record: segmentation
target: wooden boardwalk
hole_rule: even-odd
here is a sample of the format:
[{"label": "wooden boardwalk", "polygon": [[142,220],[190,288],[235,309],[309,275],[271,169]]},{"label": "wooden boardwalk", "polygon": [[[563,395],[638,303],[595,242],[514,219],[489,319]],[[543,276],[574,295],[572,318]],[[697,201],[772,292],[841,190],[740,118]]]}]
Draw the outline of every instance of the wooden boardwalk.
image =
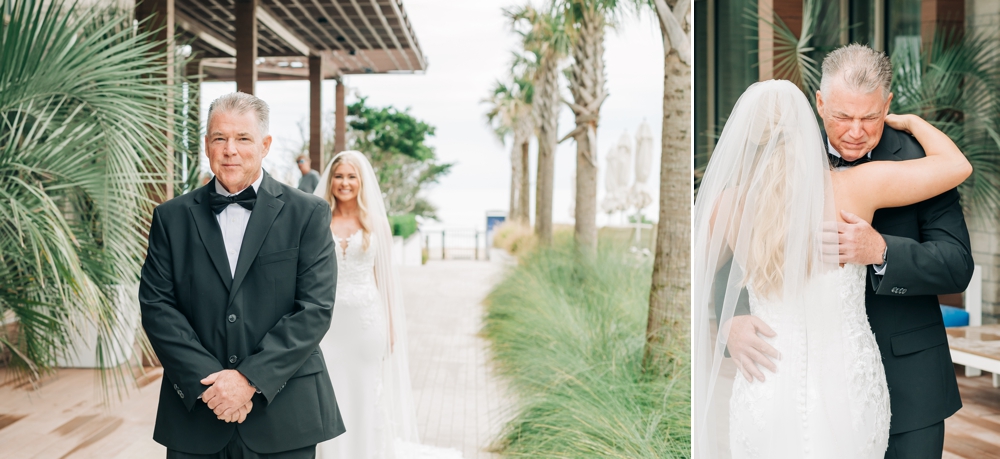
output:
[{"label": "wooden boardwalk", "polygon": [[0,368],[0,381],[8,381],[0,389],[0,457],[7,459],[24,458],[126,458],[164,457],[165,449],[151,440],[162,369],[152,367],[147,377],[139,380],[141,387],[131,386],[121,401],[102,404],[98,374],[95,370],[65,369],[43,380],[35,390],[29,385],[17,385],[10,383],[4,370]]},{"label": "wooden boardwalk", "polygon": [[[407,302],[410,343],[410,362],[420,435],[423,443],[454,448],[463,452],[466,459],[485,459],[495,457],[489,448],[510,412],[511,403],[501,382],[490,373],[485,340],[477,336],[482,312],[481,301],[499,277],[501,269],[497,263],[466,261],[446,261],[402,269],[403,287]],[[102,404],[97,371],[91,370],[63,369],[41,381],[37,388],[10,383],[4,368],[0,368],[0,459],[42,458],[105,459],[163,458],[166,450],[151,439],[162,370],[155,367],[135,385],[129,385],[127,396],[108,404]]]},{"label": "wooden boardwalk", "polygon": [[1000,459],[1000,389],[992,387],[991,375],[985,371],[981,377],[968,378],[964,376],[964,367],[955,365],[964,408],[946,421],[946,433],[944,459]]}]

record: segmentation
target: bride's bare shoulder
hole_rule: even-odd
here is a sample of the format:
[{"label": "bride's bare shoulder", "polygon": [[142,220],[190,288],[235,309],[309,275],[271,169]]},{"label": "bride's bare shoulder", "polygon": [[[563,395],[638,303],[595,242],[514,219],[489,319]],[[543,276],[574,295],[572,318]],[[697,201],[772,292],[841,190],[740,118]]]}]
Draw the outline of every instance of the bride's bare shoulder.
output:
[{"label": "bride's bare shoulder", "polygon": [[[845,210],[870,222],[874,214],[875,208],[867,197],[871,196],[868,181],[872,163],[867,163],[851,168],[831,171],[831,181],[836,209]],[[838,212],[837,219],[842,219]]]}]

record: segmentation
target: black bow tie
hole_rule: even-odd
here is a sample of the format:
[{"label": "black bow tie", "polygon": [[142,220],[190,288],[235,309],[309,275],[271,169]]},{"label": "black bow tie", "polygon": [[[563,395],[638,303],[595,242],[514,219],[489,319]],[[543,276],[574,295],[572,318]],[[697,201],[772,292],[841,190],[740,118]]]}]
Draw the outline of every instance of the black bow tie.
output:
[{"label": "black bow tie", "polygon": [[215,214],[219,214],[227,207],[232,204],[237,204],[248,210],[253,210],[257,196],[255,191],[252,186],[246,189],[237,195],[225,196],[211,190],[209,197],[210,199],[210,207]]},{"label": "black bow tie", "polygon": [[827,152],[828,157],[833,168],[846,167],[852,167],[861,164],[866,163],[872,161],[867,154],[858,159],[854,161],[848,161],[838,156],[828,153]]}]

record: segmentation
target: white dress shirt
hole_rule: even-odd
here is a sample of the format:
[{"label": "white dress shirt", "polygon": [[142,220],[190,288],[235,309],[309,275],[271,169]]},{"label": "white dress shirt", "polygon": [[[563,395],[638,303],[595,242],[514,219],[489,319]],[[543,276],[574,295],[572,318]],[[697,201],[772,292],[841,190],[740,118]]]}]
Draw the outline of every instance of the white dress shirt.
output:
[{"label": "white dress shirt", "polygon": [[[877,265],[873,265],[875,273],[876,274],[881,276],[884,275],[886,269],[887,263]],[[835,150],[828,138],[828,153],[842,159],[842,157],[839,152]],[[851,166],[843,166],[836,168],[839,170],[845,169]],[[868,152],[866,156],[871,160],[871,152]]]},{"label": "white dress shirt", "polygon": [[[238,204],[231,204],[216,215],[223,237],[231,274],[234,277],[244,236],[251,212]],[[245,188],[234,193],[229,193],[216,179],[215,184],[216,192],[224,196],[236,195],[245,190]],[[263,176],[262,168],[259,176],[252,184],[254,191],[258,192]]]}]

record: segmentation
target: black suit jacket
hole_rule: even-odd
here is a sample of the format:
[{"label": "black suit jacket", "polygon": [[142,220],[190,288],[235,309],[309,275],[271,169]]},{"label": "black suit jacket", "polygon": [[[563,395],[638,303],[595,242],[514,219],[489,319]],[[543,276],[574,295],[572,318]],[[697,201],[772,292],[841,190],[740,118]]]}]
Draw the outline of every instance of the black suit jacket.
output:
[{"label": "black suit jacket", "polygon": [[[208,192],[215,189],[215,182],[162,204],[154,210],[146,259],[142,271],[139,296],[143,326],[164,369],[153,439],[169,448],[191,454],[210,454],[222,450],[237,428],[246,445],[258,453],[272,453],[309,446],[339,435],[344,429],[319,343],[330,326],[338,272],[330,228],[331,208],[321,199],[281,184],[264,172],[256,203],[249,219],[234,276],[232,276],[219,224],[209,205]],[[222,369],[237,369],[262,392],[253,396],[254,406],[243,424],[221,422],[199,397],[207,388],[199,380]]]},{"label": "black suit jacket", "polygon": [[[930,426],[954,414],[962,406],[937,295],[964,292],[970,282],[974,268],[968,231],[957,190],[953,189],[926,201],[905,207],[882,209],[875,212],[872,226],[881,233],[887,243],[887,262],[884,276],[877,276],[869,266],[866,307],[870,325],[880,349],[888,383],[892,410],[890,433],[897,434]],[[881,141],[872,152],[872,160],[899,161],[922,157],[926,154],[914,137],[886,126]]]},{"label": "black suit jacket", "polygon": [[[890,434],[902,433],[930,426],[952,415],[962,406],[937,295],[962,292],[967,288],[974,270],[969,237],[957,190],[953,189],[931,199],[905,207],[881,209],[875,212],[872,225],[884,238],[887,244],[887,261],[885,275],[877,276],[869,265],[866,306],[869,322],[879,347],[889,387],[891,410]],[[901,161],[925,156],[924,150],[912,136],[885,126],[880,142],[870,154],[873,161]],[[719,315],[732,261],[720,268],[715,279],[715,308]],[[734,310],[735,315],[749,314],[749,297],[743,288]]]}]

